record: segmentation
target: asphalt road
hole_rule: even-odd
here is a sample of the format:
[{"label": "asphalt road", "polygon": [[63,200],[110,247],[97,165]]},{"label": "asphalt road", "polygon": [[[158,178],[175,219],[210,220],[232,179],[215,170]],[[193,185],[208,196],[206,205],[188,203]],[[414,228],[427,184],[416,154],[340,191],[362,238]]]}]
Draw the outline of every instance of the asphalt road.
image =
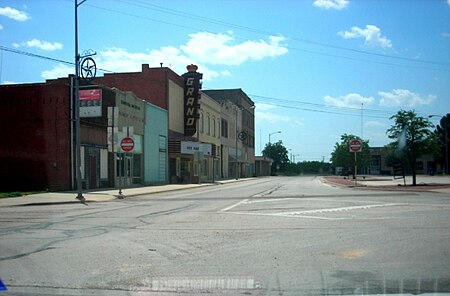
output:
[{"label": "asphalt road", "polygon": [[0,278],[9,290],[0,291],[0,295],[279,295],[341,295],[450,293],[450,196],[441,193],[387,192],[337,188],[321,183],[317,177],[272,177],[236,183],[100,203],[0,208]]}]

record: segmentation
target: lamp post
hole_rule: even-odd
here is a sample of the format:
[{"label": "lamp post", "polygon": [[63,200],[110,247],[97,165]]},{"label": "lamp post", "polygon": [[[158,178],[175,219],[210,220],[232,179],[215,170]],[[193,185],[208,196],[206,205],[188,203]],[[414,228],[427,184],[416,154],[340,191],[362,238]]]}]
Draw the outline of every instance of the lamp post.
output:
[{"label": "lamp post", "polygon": [[80,60],[80,56],[78,52],[78,15],[77,10],[79,6],[85,2],[86,0],[79,2],[77,0],[73,3],[75,3],[75,85],[74,90],[75,110],[75,134],[76,142],[75,140],[76,150],[76,168],[77,190],[77,195],[76,199],[80,200],[81,202],[85,202],[85,199],[82,194],[81,169],[81,154],[80,131],[80,113],[79,94]]},{"label": "lamp post", "polygon": [[279,133],[281,133],[281,131],[277,131],[275,132],[269,133],[269,144],[271,144],[271,135]]},{"label": "lamp post", "polygon": [[[444,169],[445,174],[448,174],[449,170],[448,169],[449,165],[448,160],[448,124],[447,119],[448,115],[447,113],[444,117],[444,136],[445,154],[445,171]],[[439,115],[429,115],[428,117],[430,118],[435,117],[442,117]]]}]

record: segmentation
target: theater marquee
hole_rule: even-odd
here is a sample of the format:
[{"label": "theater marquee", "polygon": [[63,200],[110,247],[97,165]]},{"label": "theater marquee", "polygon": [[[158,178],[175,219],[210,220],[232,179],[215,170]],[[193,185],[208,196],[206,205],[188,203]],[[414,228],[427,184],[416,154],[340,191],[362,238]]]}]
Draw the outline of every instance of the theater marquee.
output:
[{"label": "theater marquee", "polygon": [[198,66],[191,64],[186,67],[188,72],[182,75],[185,82],[184,89],[184,136],[193,136],[196,132],[199,105],[198,101],[200,96],[202,74],[197,72]]}]

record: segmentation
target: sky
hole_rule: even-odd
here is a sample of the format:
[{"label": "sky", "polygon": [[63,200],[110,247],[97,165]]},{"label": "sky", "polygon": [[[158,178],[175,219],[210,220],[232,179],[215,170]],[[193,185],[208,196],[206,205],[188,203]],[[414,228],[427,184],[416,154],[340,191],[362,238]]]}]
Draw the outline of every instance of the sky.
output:
[{"label": "sky", "polygon": [[[389,118],[400,110],[414,110],[421,116],[450,114],[450,0],[248,0],[165,0],[78,0],[78,33],[79,53],[94,52],[99,76],[107,72],[136,72],[141,70],[141,64],[159,67],[161,63],[182,75],[187,64],[196,63],[203,74],[203,89],[241,88],[255,103],[256,121],[255,149],[258,156],[268,142],[282,141],[294,161],[328,161],[336,143],[343,134],[353,134],[368,140],[370,146],[379,147],[391,142],[385,132],[394,122]],[[0,84],[41,82],[74,73],[75,39],[75,0],[0,0]],[[430,117],[433,123],[438,124],[439,117]]]}]

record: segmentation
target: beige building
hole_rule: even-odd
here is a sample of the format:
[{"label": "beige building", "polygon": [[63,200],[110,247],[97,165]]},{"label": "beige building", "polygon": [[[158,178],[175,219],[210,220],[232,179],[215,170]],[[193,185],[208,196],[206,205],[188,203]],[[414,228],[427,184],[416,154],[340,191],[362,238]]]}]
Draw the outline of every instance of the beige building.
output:
[{"label": "beige building", "polygon": [[216,101],[204,93],[201,93],[198,127],[197,131],[199,144],[203,147],[199,157],[201,181],[213,181],[222,178],[221,173],[221,134],[221,105]]}]

